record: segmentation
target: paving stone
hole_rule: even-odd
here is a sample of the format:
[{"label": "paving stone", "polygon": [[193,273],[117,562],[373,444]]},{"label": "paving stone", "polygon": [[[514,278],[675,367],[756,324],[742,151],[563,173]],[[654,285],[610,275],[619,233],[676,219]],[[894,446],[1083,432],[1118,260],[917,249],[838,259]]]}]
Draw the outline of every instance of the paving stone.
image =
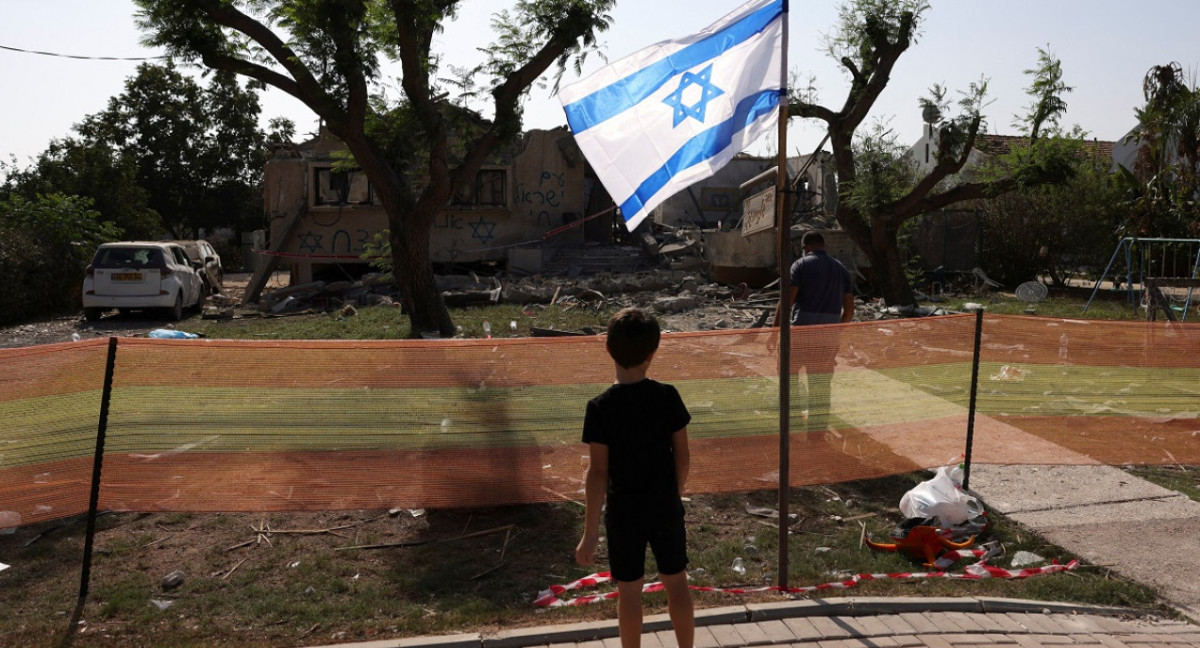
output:
[{"label": "paving stone", "polygon": [[941,633],[956,632],[963,632],[969,630],[959,624],[949,613],[941,612],[926,612],[921,614]]},{"label": "paving stone", "polygon": [[809,619],[812,623],[822,634],[822,639],[840,639],[852,636],[851,632],[847,626],[835,620],[841,617],[810,617]]},{"label": "paving stone", "polygon": [[1003,633],[1010,629],[1010,626],[999,619],[1005,618],[1001,615],[991,615],[983,613],[972,613],[961,613],[968,622],[979,628],[984,632]]},{"label": "paving stone", "polygon": [[870,648],[869,644],[857,638],[846,638],[844,639],[822,640],[817,643],[818,648]]},{"label": "paving stone", "polygon": [[796,636],[786,624],[780,618],[762,622],[757,624],[764,632],[769,644],[784,644],[796,640]]},{"label": "paving stone", "polygon": [[742,646],[752,646],[765,645],[770,643],[768,636],[764,630],[756,623],[747,623],[743,624],[735,624],[733,627],[736,633],[742,637]]},{"label": "paving stone", "polygon": [[945,640],[938,634],[922,634],[917,636],[922,640],[923,644],[931,648],[954,648],[954,646]]},{"label": "paving stone", "polygon": [[859,632],[860,635],[869,637],[884,636],[892,634],[892,630],[878,617],[874,616],[857,616],[852,619]]},{"label": "paving stone", "polygon": [[1126,643],[1114,636],[1106,634],[1094,634],[1090,637],[1099,642],[1107,648],[1128,648]]},{"label": "paving stone", "polygon": [[725,625],[720,625],[708,626],[719,645],[723,647],[734,646],[739,646],[743,640],[741,636],[735,629],[735,624],[729,624]]},{"label": "paving stone", "polygon": [[934,633],[938,633],[943,630],[934,623],[923,613],[905,613],[900,615],[900,618],[914,628],[917,634]]},{"label": "paving stone", "polygon": [[802,641],[816,641],[825,637],[820,629],[814,625],[811,618],[805,617],[791,618],[783,619],[784,624],[792,631],[796,638]]},{"label": "paving stone", "polygon": [[918,633],[901,615],[881,615],[876,618],[882,623],[895,635],[910,635]]},{"label": "paving stone", "polygon": [[720,644],[708,626],[700,626],[695,629],[694,642],[695,648],[720,648]]},{"label": "paving stone", "polygon": [[975,633],[984,632],[992,628],[986,627],[977,621],[973,616],[984,616],[980,614],[974,615],[962,612],[948,612],[941,615],[943,617],[953,621],[959,628],[969,633]]},{"label": "paving stone", "polygon": [[661,632],[657,632],[647,633],[643,632],[641,643],[641,648],[677,648],[673,635],[668,643],[664,643],[662,639]]}]

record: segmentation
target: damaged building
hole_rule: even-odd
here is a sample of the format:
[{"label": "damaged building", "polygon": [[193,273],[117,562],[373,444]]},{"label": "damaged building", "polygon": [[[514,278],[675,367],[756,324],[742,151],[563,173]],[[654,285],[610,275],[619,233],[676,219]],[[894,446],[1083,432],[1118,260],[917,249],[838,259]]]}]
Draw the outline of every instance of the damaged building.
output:
[{"label": "damaged building", "polygon": [[[477,172],[474,185],[461,188],[434,226],[430,253],[433,263],[514,262],[519,265],[541,255],[542,243],[552,237],[555,245],[574,245],[589,240],[610,240],[612,222],[583,222],[583,214],[589,213],[589,203],[603,198],[592,194],[597,183],[585,177],[586,165],[568,129],[530,130],[516,143],[500,151]],[[331,268],[365,264],[361,257],[378,233],[388,227],[388,218],[365,173],[335,169],[335,153],[345,148],[334,136],[324,134],[306,145],[278,152],[266,165],[264,180],[264,207],[268,216],[270,249],[263,252],[273,269],[289,269],[293,283],[307,283]]]}]

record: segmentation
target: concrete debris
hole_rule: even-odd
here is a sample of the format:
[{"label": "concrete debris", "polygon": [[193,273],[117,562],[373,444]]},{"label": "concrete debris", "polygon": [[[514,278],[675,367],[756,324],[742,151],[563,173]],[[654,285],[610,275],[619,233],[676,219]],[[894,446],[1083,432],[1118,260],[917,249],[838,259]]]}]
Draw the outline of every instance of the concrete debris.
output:
[{"label": "concrete debris", "polygon": [[[546,266],[541,274],[481,276],[476,273],[435,275],[436,286],[448,306],[457,307],[505,303],[533,307],[621,308],[634,305],[658,313],[665,330],[708,330],[734,328],[754,328],[772,325],[779,295],[777,281],[757,290],[742,283],[732,286],[713,282],[706,272],[703,238],[699,230],[680,228],[641,236],[642,247],[616,246],[594,246],[556,252],[557,266]],[[399,306],[403,301],[398,289],[382,275],[374,272],[357,281],[315,282],[267,291],[256,305],[261,313],[280,315],[310,311],[337,312],[343,317],[353,317],[359,308],[374,305]],[[939,307],[921,306],[893,307],[876,300],[857,300],[855,321],[934,316],[953,312]],[[231,308],[211,308],[212,317],[230,317]],[[539,335],[578,334],[570,332],[540,331]]]}]

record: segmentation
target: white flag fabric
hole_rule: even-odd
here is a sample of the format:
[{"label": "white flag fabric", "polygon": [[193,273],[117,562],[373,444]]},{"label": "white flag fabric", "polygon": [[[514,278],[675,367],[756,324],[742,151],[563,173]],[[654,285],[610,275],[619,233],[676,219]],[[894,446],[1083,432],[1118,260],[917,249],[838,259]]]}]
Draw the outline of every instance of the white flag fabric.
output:
[{"label": "white flag fabric", "polygon": [[752,0],[699,33],[649,46],[561,89],[559,96],[577,143],[622,212],[628,230],[632,231],[658,204],[691,184],[710,176],[761,135],[776,128],[783,86],[781,77],[784,0]]}]

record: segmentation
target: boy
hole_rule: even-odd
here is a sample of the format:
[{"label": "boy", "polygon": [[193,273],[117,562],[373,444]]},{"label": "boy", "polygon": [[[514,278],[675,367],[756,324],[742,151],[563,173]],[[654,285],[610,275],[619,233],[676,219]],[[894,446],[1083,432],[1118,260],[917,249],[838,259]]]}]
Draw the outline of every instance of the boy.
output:
[{"label": "boy", "polygon": [[693,604],[687,582],[686,536],[681,495],[688,476],[690,459],[686,427],[691,418],[675,387],[645,377],[660,341],[659,322],[639,309],[627,308],[615,314],[608,323],[606,347],[615,364],[616,384],[587,403],[582,440],[589,444],[589,465],[586,481],[585,532],[576,549],[576,562],[586,565],[594,563],[601,513],[606,497],[605,522],[611,574],[618,587],[618,620],[622,648],[639,648],[642,628],[642,591],[646,545],[651,547],[668,599],[668,610],[679,648],[692,648],[694,633]]}]

